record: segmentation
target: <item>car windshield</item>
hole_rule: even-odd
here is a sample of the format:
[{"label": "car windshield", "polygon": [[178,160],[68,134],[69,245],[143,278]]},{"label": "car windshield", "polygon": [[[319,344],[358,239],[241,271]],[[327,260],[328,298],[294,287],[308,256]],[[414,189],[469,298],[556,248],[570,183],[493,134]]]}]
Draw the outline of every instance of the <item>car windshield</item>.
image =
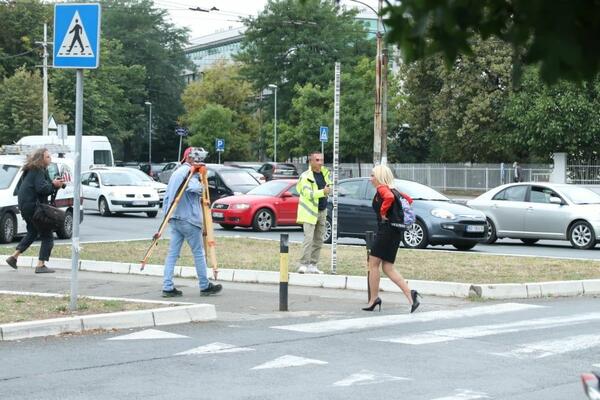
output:
[{"label": "car windshield", "polygon": [[19,168],[18,166],[3,164],[0,168],[0,189],[5,189],[9,187],[13,180]]},{"label": "car windshield", "polygon": [[580,187],[574,186],[569,186],[567,187],[560,187],[563,193],[569,200],[575,204],[600,204],[600,195],[591,190],[587,188]]},{"label": "car windshield", "polygon": [[411,197],[416,200],[423,200],[446,201],[450,201],[450,199],[440,193],[429,187],[412,181],[401,180],[395,179],[395,185],[396,189],[407,194]]},{"label": "car windshield", "polygon": [[270,181],[251,190],[246,194],[250,195],[271,196],[276,196],[290,184],[284,181]]},{"label": "car windshield", "polygon": [[104,186],[136,186],[136,180],[133,175],[128,173],[116,172],[103,172],[99,175],[101,175]]},{"label": "car windshield", "polygon": [[221,170],[220,173],[222,179],[227,186],[244,185],[257,185],[258,183],[248,172],[239,170]]},{"label": "car windshield", "polygon": [[133,169],[129,168],[126,172],[132,174],[135,178],[136,179],[145,182],[153,182],[153,179],[142,171],[138,169]]}]

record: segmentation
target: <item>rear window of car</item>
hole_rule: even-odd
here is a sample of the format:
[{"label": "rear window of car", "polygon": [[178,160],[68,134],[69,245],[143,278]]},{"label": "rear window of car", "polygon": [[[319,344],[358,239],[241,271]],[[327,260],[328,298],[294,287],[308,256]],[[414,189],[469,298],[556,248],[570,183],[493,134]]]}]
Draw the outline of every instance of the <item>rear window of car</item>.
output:
[{"label": "rear window of car", "polygon": [[12,165],[5,165],[0,165],[0,189],[5,189],[9,187],[13,180],[16,174],[20,167]]},{"label": "rear window of car", "polygon": [[239,170],[221,170],[220,173],[222,179],[226,185],[257,185],[258,183],[248,172]]}]

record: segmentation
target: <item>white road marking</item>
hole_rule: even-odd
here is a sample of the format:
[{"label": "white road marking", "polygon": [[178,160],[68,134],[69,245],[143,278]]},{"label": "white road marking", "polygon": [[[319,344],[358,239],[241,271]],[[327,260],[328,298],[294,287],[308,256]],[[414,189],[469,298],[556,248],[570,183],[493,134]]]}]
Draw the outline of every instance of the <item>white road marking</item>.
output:
[{"label": "white road marking", "polygon": [[109,340],[146,340],[167,339],[171,339],[190,338],[187,336],[181,335],[163,331],[152,329],[145,330],[106,339]]},{"label": "white road marking", "polygon": [[469,390],[458,390],[454,391],[458,393],[452,395],[433,399],[431,400],[466,400],[487,399],[491,399],[486,393],[481,392],[477,392]]},{"label": "white road marking", "polygon": [[390,337],[374,338],[370,340],[385,342],[414,345],[418,345],[447,342],[456,340],[481,337],[501,334],[532,330],[545,329],[586,323],[592,321],[600,320],[600,313],[588,313],[584,314],[544,318],[499,324],[474,326],[452,329],[446,329],[436,330],[397,337]]},{"label": "white road marking", "polygon": [[328,362],[319,360],[306,358],[290,355],[285,355],[278,358],[267,362],[263,364],[253,367],[252,370],[293,367],[308,365],[313,364],[319,365],[323,365],[328,364]]},{"label": "white road marking", "polygon": [[583,335],[573,336],[562,339],[534,342],[519,346],[519,348],[508,352],[492,353],[491,354],[508,357],[512,357],[520,359],[532,358],[535,359],[544,358],[550,356],[562,354],[575,351],[583,350],[594,347],[600,346],[600,335]]},{"label": "white road marking", "polygon": [[339,386],[343,387],[355,385],[366,385],[375,384],[392,381],[409,381],[414,379],[402,377],[398,377],[386,374],[382,374],[367,370],[361,370],[360,372],[353,374],[346,378],[341,380],[334,383],[333,386]]},{"label": "white road marking", "polygon": [[193,355],[210,354],[229,353],[242,352],[255,351],[251,348],[240,347],[233,345],[219,342],[215,342],[210,344],[198,347],[193,349],[178,353],[175,355]]},{"label": "white road marking", "polygon": [[310,323],[276,326],[270,328],[309,333],[323,333],[374,328],[402,324],[420,322],[426,322],[438,320],[446,320],[467,317],[472,317],[484,315],[494,315],[504,313],[514,312],[539,308],[543,308],[543,306],[515,303],[505,303],[493,305],[452,310],[443,310],[426,312],[413,314],[393,315],[327,321]]}]

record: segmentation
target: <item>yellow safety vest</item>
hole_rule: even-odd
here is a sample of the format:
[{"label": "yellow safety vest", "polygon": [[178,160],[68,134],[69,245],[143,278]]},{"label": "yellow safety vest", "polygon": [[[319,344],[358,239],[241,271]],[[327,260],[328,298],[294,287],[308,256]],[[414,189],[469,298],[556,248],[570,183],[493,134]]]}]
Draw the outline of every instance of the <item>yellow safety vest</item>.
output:
[{"label": "yellow safety vest", "polygon": [[[300,195],[297,213],[297,223],[301,224],[303,223],[316,224],[318,217],[318,205],[319,199],[326,196],[322,188],[319,190],[312,171],[310,168],[308,170],[302,173],[296,186],[297,191]],[[330,175],[329,170],[325,167],[321,167],[321,172],[325,180],[326,184],[331,185]]]}]

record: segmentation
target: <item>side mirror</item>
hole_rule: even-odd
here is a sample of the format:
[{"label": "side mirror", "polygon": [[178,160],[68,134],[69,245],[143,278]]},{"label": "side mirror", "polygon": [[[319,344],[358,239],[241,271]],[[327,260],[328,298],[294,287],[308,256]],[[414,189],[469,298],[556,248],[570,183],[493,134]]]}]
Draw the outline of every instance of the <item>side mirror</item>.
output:
[{"label": "side mirror", "polygon": [[292,193],[288,191],[287,191],[283,193],[282,192],[281,198],[288,198],[293,197]]},{"label": "side mirror", "polygon": [[550,203],[553,204],[557,204],[561,205],[563,204],[561,199],[557,197],[551,197],[550,199]]},{"label": "side mirror", "polygon": [[89,182],[89,186],[97,188],[99,188],[99,184],[96,182]]}]

